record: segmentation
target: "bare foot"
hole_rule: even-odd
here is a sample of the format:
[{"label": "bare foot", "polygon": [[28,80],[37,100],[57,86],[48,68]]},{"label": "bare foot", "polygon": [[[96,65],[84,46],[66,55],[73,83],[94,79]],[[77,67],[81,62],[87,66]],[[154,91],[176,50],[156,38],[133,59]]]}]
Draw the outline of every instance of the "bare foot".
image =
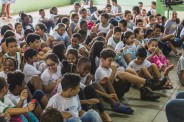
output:
[{"label": "bare foot", "polygon": [[13,17],[9,16],[6,18],[10,19]]},{"label": "bare foot", "polygon": [[169,73],[172,69],[173,71],[174,65],[170,65],[165,69],[164,74],[164,76],[168,76]]}]

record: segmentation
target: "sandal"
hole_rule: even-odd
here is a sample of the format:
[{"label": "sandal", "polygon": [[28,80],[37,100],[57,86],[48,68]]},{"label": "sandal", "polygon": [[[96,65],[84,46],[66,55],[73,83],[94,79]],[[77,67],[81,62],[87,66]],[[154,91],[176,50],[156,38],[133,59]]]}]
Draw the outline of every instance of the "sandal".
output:
[{"label": "sandal", "polygon": [[113,105],[115,106],[112,106],[112,110],[115,112],[120,113],[127,114],[131,115],[129,114],[133,114],[134,110],[132,109],[130,109],[132,108],[127,105],[121,105],[121,103],[117,102]]}]

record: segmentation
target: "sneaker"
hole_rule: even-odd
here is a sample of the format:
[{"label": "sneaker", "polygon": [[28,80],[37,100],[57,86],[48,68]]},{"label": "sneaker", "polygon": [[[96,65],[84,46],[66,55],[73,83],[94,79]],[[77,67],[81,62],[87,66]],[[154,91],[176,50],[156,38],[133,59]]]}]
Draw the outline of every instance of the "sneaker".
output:
[{"label": "sneaker", "polygon": [[162,80],[156,79],[147,79],[145,85],[145,86],[149,86],[148,87],[152,89],[150,90],[154,90],[152,91],[160,89],[160,87],[161,87],[166,83],[167,79],[168,78],[163,77],[165,78],[160,79]]},{"label": "sneaker", "polygon": [[100,115],[101,118],[103,122],[112,122],[112,120],[110,116],[105,112],[102,112]]},{"label": "sneaker", "polygon": [[140,90],[140,94],[141,100],[145,100],[154,101],[160,98],[160,95],[151,91],[147,88],[146,87],[142,87]]}]

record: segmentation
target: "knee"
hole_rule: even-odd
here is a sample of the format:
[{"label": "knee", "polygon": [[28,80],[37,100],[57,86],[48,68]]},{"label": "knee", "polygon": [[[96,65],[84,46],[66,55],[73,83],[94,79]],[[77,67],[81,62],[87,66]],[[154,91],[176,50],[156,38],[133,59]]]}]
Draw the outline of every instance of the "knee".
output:
[{"label": "knee", "polygon": [[166,105],[166,109],[165,107],[166,111],[167,114],[172,112],[174,110],[172,109],[176,107],[176,105],[175,100],[170,100]]},{"label": "knee", "polygon": [[135,70],[131,68],[128,67],[126,70],[126,72],[128,72],[134,74],[135,72]]},{"label": "knee", "polygon": [[184,99],[184,92],[180,92],[176,95],[176,99]]},{"label": "knee", "polygon": [[99,114],[94,110],[92,109],[86,112],[88,113],[85,114],[89,114],[87,115],[94,118],[98,118],[99,116]]},{"label": "knee", "polygon": [[147,72],[147,68],[145,67],[141,67],[140,70],[141,71],[145,72],[146,70]]},{"label": "knee", "polygon": [[39,83],[37,82],[42,82],[41,78],[38,76],[33,76],[31,79],[31,81],[35,82]]}]

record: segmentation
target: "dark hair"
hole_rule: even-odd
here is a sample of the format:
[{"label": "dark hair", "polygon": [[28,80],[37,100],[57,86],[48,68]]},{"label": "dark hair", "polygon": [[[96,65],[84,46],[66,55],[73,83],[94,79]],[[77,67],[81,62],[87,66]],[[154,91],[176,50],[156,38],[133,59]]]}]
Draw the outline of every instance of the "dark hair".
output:
[{"label": "dark hair", "polygon": [[141,28],[135,28],[134,31],[135,38],[136,36],[137,38],[137,33],[138,35],[141,30]]},{"label": "dark hair", "polygon": [[34,41],[39,40],[40,40],[40,36],[34,33],[30,33],[30,35],[29,33],[26,39],[26,42],[29,46],[30,42],[34,43]]},{"label": "dark hair", "polygon": [[43,11],[44,11],[44,9],[40,9],[39,12],[39,13]]},{"label": "dark hair", "polygon": [[45,59],[45,61],[49,59],[56,63],[59,63],[59,60],[56,54],[52,53],[51,53],[47,55]]},{"label": "dark hair", "polygon": [[121,19],[118,23],[121,23],[123,26],[124,27],[128,26],[127,25],[127,21],[125,19]]},{"label": "dark hair", "polygon": [[23,13],[21,13],[21,21],[23,21],[23,19],[27,16],[29,16],[27,14]]},{"label": "dark hair", "polygon": [[150,20],[156,16],[153,15],[151,15],[147,18]]},{"label": "dark hair", "polygon": [[75,33],[71,36],[74,38],[78,38],[79,41],[81,39],[81,35],[79,33]]},{"label": "dark hair", "polygon": [[111,49],[106,48],[108,49],[103,49],[100,54],[100,58],[106,59],[109,58],[114,58],[116,55],[116,53]]},{"label": "dark hair", "polygon": [[7,85],[6,82],[5,78],[1,77],[0,78],[0,90],[1,90]]},{"label": "dark hair", "polygon": [[143,2],[138,2],[138,4],[143,4]]},{"label": "dark hair", "polygon": [[166,19],[168,19],[164,16],[162,16],[162,22]]},{"label": "dark hair", "polygon": [[33,23],[33,19],[32,15],[28,15],[28,16],[32,21]]},{"label": "dark hair", "polygon": [[80,81],[81,79],[79,75],[71,73],[66,73],[66,75],[65,73],[61,82],[62,90],[65,91],[71,88],[74,89],[80,84]]},{"label": "dark hair", "polygon": [[61,23],[67,24],[65,23],[69,22],[69,19],[67,17],[64,17],[61,19]]},{"label": "dark hair", "polygon": [[148,45],[152,43],[150,42],[158,42],[158,40],[154,38],[152,38],[148,40]]},{"label": "dark hair", "polygon": [[113,0],[111,1],[117,3],[117,0]]},{"label": "dark hair", "polygon": [[67,73],[74,73],[74,72],[77,68],[78,67],[74,64],[70,64],[68,61],[64,60],[62,63],[61,74],[63,75]]},{"label": "dark hair", "polygon": [[54,29],[56,31],[61,28],[63,27],[66,28],[65,24],[61,23],[58,23]]},{"label": "dark hair", "polygon": [[15,33],[11,30],[7,30],[4,35],[3,40],[2,38],[1,45],[4,41],[5,43],[6,38],[13,36],[15,36]]},{"label": "dark hair", "polygon": [[50,14],[53,14],[53,10],[58,8],[56,7],[52,7],[50,10]]},{"label": "dark hair", "polygon": [[75,49],[69,49],[66,54],[68,56],[70,54],[71,54],[75,55],[78,60],[79,55],[78,57],[78,51]]},{"label": "dark hair", "polygon": [[9,26],[7,25],[3,25],[5,26],[2,26],[1,31],[1,35],[4,35],[6,31],[11,30],[13,29]]},{"label": "dark hair", "polygon": [[110,4],[106,4],[105,8],[112,7]]},{"label": "dark hair", "polygon": [[157,28],[161,29],[162,28],[159,24],[155,24],[154,26],[154,30]]},{"label": "dark hair", "polygon": [[116,34],[114,33],[120,32],[121,34],[121,28],[119,26],[115,26],[113,29],[113,34]]},{"label": "dark hair", "polygon": [[16,70],[18,67],[18,61],[14,58],[10,57],[6,57],[4,61],[3,62],[3,66],[7,60],[12,60],[14,64]]},{"label": "dark hair", "polygon": [[87,57],[82,57],[80,58],[79,59],[77,65],[78,66],[80,66],[86,64],[90,64],[91,66],[91,62],[89,58]]},{"label": "dark hair", "polygon": [[87,11],[85,8],[81,8],[79,11],[80,14],[82,14],[82,12]]},{"label": "dark hair", "polygon": [[124,16],[128,16],[126,15],[132,12],[128,10],[125,10],[124,15]]},{"label": "dark hair", "polygon": [[150,35],[153,31],[154,33],[153,29],[147,29],[145,33],[145,38],[148,36],[146,35]]},{"label": "dark hair", "polygon": [[24,73],[23,73],[20,71],[14,71],[16,72],[11,72],[7,74],[7,82],[9,85],[9,90],[12,91],[14,90],[17,85],[20,86],[21,86],[23,82],[25,77]]},{"label": "dark hair", "polygon": [[156,2],[154,1],[151,2],[151,3],[156,6]]},{"label": "dark hair", "polygon": [[22,25],[22,23],[18,22],[15,23],[15,29],[18,25]]},{"label": "dark hair", "polygon": [[55,108],[48,107],[48,109],[47,107],[43,113],[42,113],[40,122],[64,122],[64,119],[61,113],[62,112],[60,112]]},{"label": "dark hair", "polygon": [[53,47],[53,51],[52,52],[57,55],[58,59],[59,57],[60,62],[64,60],[65,58],[65,54],[66,48],[64,44],[58,44]]},{"label": "dark hair", "polygon": [[46,34],[47,32],[47,28],[45,24],[43,23],[39,23],[35,25],[38,26],[42,31],[43,29]]},{"label": "dark hair", "polygon": [[28,37],[27,36],[27,35],[34,32],[32,29],[26,29],[24,32],[24,36]]},{"label": "dark hair", "polygon": [[108,14],[104,13],[100,15],[102,16],[106,19],[108,20],[108,16],[109,18]]},{"label": "dark hair", "polygon": [[143,22],[143,20],[141,19],[137,19],[136,21],[136,25],[141,22]]},{"label": "dark hair", "polygon": [[80,16],[76,13],[73,13],[71,16],[72,20],[73,19],[77,16]]},{"label": "dark hair", "polygon": [[162,15],[158,13],[154,16],[157,17]]},{"label": "dark hair", "polygon": [[141,47],[137,50],[136,55],[137,56],[142,58],[146,58],[147,56],[147,52],[145,48]]},{"label": "dark hair", "polygon": [[6,38],[5,43],[6,41],[6,45],[8,48],[8,44],[13,42],[17,42],[15,38],[16,37],[11,36],[11,37]]},{"label": "dark hair", "polygon": [[38,52],[34,49],[32,48],[28,49],[27,49],[24,54],[24,57],[26,61],[29,61],[29,57],[30,59],[33,58],[33,56],[37,55]]},{"label": "dark hair", "polygon": [[84,20],[80,21],[80,25],[79,23],[80,27],[84,24],[86,24],[88,23]]},{"label": "dark hair", "polygon": [[83,30],[78,30],[78,32],[76,33],[78,33],[82,36],[83,35],[87,35],[87,32]]},{"label": "dark hair", "polygon": [[136,11],[138,15],[139,13],[140,15],[140,10],[138,6],[133,6],[132,10]]},{"label": "dark hair", "polygon": [[126,40],[132,35],[134,35],[134,33],[130,31],[126,31],[126,32],[122,34],[121,38],[124,44],[126,44]]},{"label": "dark hair", "polygon": [[81,6],[79,2],[75,2],[74,5],[75,6],[80,6],[81,8]]}]

